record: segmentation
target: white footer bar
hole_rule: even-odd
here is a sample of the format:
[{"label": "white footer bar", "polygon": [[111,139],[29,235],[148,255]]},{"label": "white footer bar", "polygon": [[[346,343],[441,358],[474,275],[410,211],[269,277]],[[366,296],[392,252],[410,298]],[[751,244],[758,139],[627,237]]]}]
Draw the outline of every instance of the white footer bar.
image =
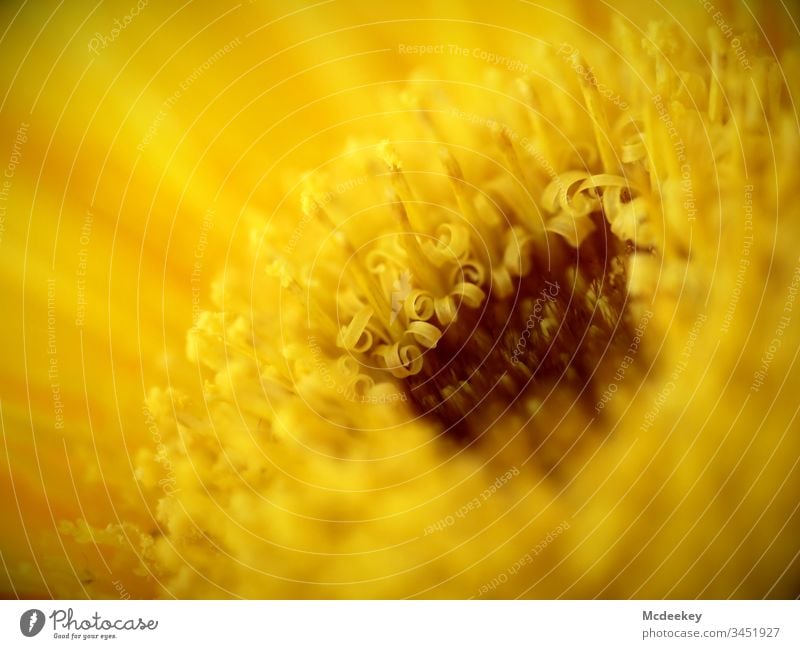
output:
[{"label": "white footer bar", "polygon": [[800,601],[309,601],[126,601],[0,601],[0,647],[173,647],[196,641],[201,646],[304,648],[315,647],[357,649],[468,648],[527,647],[667,647],[800,647]]}]

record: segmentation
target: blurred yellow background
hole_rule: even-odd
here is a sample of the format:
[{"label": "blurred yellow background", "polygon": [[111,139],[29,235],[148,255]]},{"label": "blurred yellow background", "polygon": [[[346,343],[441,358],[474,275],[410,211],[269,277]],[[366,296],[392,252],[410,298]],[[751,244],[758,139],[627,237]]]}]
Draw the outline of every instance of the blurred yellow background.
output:
[{"label": "blurred yellow background", "polygon": [[[0,237],[0,337],[4,356],[0,369],[0,496],[2,504],[0,591],[9,597],[115,596],[113,582],[92,591],[98,573],[125,574],[125,591],[135,598],[164,595],[158,583],[142,571],[135,553],[99,550],[68,525],[84,520],[101,529],[120,523],[108,535],[131,534],[123,544],[138,545],[137,531],[154,534],[157,498],[142,490],[135,477],[134,452],[155,442],[143,405],[150,388],[197,383],[196,371],[184,361],[187,333],[199,308],[211,308],[212,284],[248,244],[251,219],[271,215],[298,174],[332,157],[354,136],[381,134],[383,98],[402,91],[408,79],[429,68],[442,78],[466,83],[488,69],[485,59],[399,52],[402,44],[460,44],[536,65],[542,43],[574,42],[596,67],[624,65],[613,38],[613,16],[644,34],[652,20],[673,20],[703,44],[712,22],[701,2],[627,3],[431,2],[368,3],[351,0],[290,4],[259,0],[228,6],[212,3],[144,3],[133,16],[131,2],[101,3],[94,8],[52,2],[4,3],[0,11],[0,91],[0,166],[11,170]],[[720,10],[741,27],[769,26],[768,43],[779,53],[795,48],[784,60],[788,73],[797,73],[797,35],[784,12],[797,16],[797,9],[767,2],[749,6],[715,0]],[[780,580],[783,595],[792,589],[784,580],[798,574],[796,554],[788,575],[780,576],[788,556],[782,552],[764,574],[768,584]],[[779,410],[797,376],[792,356],[770,371],[789,380],[776,395]],[[762,415],[796,437],[797,425],[791,411],[779,416],[765,400]],[[763,284],[776,272],[777,287],[785,286],[787,276],[778,264],[764,270]],[[790,452],[776,472],[798,483]],[[752,345],[752,355],[760,357],[764,341],[731,342],[729,352]],[[685,426],[702,430],[704,412],[696,411]],[[797,224],[780,233],[780,239],[797,242]],[[549,585],[544,594],[559,592],[557,573]],[[788,521],[787,533],[797,530],[796,511]],[[729,529],[724,534],[745,537],[747,529]],[[573,592],[586,595],[604,579]],[[510,549],[504,566],[520,554]],[[393,595],[391,586],[371,594]],[[779,242],[775,258],[785,255]]]}]

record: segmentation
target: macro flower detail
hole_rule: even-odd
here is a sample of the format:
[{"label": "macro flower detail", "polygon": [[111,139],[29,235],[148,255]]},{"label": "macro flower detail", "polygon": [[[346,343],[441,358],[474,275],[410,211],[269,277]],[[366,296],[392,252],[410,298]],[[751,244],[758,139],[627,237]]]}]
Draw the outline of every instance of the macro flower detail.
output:
[{"label": "macro flower detail", "polygon": [[[91,172],[52,190],[54,197],[79,195],[92,209],[78,217],[65,207],[63,229],[77,243],[40,244],[22,295],[52,287],[40,310],[59,325],[50,332],[54,353],[14,361],[23,367],[55,368],[63,426],[51,426],[54,381],[45,374],[31,382],[33,397],[2,398],[6,431],[35,419],[35,448],[20,434],[9,435],[7,482],[38,495],[35,469],[23,481],[16,467],[38,467],[40,456],[59,481],[41,476],[42,496],[14,497],[38,515],[26,524],[22,504],[7,507],[31,533],[30,548],[3,540],[8,590],[24,595],[179,598],[610,598],[796,597],[798,441],[789,386],[797,379],[797,34],[733,8],[734,36],[722,32],[702,6],[371,8],[362,20],[354,3],[324,3],[284,15],[251,3],[219,18],[191,18],[214,28],[213,62],[196,42],[159,69],[151,58],[135,59],[124,83],[152,77],[154,88],[104,107],[121,127],[101,125],[88,143],[117,140],[128,153],[114,151],[109,168],[133,187],[121,197]],[[144,38],[166,20],[152,4],[93,54],[92,71],[122,70],[127,39]],[[32,114],[24,159],[49,164],[36,125],[61,119],[52,97]],[[36,174],[19,178],[12,189],[38,207]],[[27,232],[11,222],[1,244],[29,242]],[[58,134],[59,156],[81,139]],[[68,289],[81,262],[79,300]]]}]

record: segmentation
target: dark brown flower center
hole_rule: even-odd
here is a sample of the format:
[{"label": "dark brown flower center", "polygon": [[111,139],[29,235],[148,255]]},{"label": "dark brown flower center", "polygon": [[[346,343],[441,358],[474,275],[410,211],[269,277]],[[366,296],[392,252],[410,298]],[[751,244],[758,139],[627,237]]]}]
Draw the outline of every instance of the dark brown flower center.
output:
[{"label": "dark brown flower center", "polygon": [[513,295],[500,299],[492,291],[481,309],[460,309],[457,320],[449,326],[436,348],[426,352],[422,372],[405,379],[411,399],[420,414],[436,417],[449,435],[461,440],[475,440],[495,418],[510,410],[519,412],[532,397],[544,401],[553,389],[569,396],[575,406],[594,410],[602,392],[601,381],[614,371],[613,367],[624,355],[633,333],[625,318],[626,286],[623,259],[626,253],[624,244],[611,234],[602,215],[593,215],[597,228],[576,250],[554,235],[548,242],[548,259],[531,258],[531,271],[517,281]]}]

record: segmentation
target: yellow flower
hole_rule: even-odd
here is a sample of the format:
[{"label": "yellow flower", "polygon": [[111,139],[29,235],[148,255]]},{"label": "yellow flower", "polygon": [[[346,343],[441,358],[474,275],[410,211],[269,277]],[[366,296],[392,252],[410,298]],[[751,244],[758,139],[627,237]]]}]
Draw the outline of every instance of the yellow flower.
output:
[{"label": "yellow flower", "polygon": [[797,42],[765,8],[753,15],[705,3],[683,4],[675,16],[643,3],[591,8],[500,3],[478,8],[458,3],[366,9],[359,3],[319,3],[291,12],[257,1],[226,10],[197,6],[175,14],[147,3],[91,14],[3,10],[9,28],[2,87],[9,89],[3,133],[13,164],[2,212],[3,284],[13,309],[2,325],[10,356],[2,380],[4,515],[2,588],[8,595],[72,597],[784,597],[797,595],[799,451],[791,389],[799,334],[795,300],[800,281],[794,214],[798,207]]}]

